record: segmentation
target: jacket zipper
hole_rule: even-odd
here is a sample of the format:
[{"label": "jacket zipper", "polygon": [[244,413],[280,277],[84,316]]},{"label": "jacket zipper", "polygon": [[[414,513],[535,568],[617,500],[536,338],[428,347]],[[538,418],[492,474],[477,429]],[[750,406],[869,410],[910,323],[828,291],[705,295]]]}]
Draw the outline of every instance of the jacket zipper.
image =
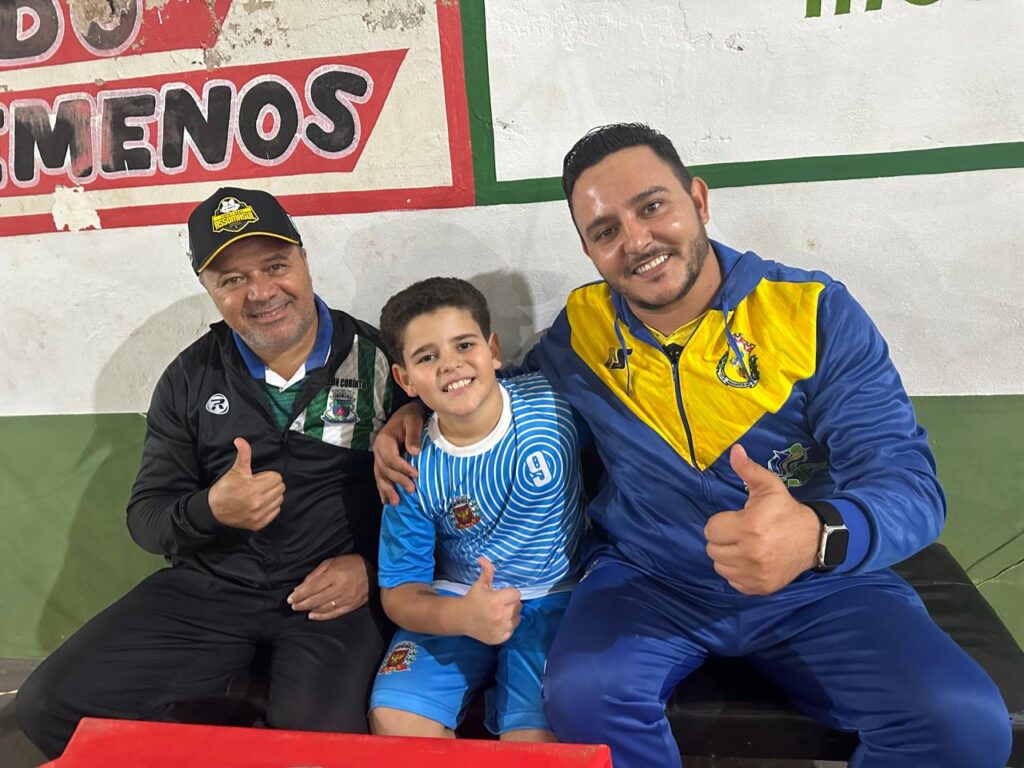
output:
[{"label": "jacket zipper", "polygon": [[696,457],[691,429],[686,414],[683,402],[681,380],[679,372],[679,361],[684,348],[677,344],[668,344],[662,348],[671,364],[678,411],[680,415],[686,438],[692,465],[699,474],[701,482],[702,493],[706,499],[710,500],[710,484],[704,473],[698,465]]},{"label": "jacket zipper", "polygon": [[[288,477],[290,462],[290,455],[289,446],[291,427],[299,413],[303,413],[315,397],[322,387],[318,377],[314,386],[309,385],[309,378],[303,385],[303,390],[293,405],[292,412],[288,415],[286,423],[280,435],[281,455],[281,474],[283,478]],[[277,573],[282,559],[283,542],[280,536],[275,536],[272,542],[272,557],[265,577],[269,583],[270,573]]]},{"label": "jacket zipper", "polygon": [[691,459],[692,466],[699,471],[694,449],[692,435],[685,412],[682,396],[678,364],[684,347],[677,344],[668,344],[662,348],[671,363],[677,406],[684,430]]}]

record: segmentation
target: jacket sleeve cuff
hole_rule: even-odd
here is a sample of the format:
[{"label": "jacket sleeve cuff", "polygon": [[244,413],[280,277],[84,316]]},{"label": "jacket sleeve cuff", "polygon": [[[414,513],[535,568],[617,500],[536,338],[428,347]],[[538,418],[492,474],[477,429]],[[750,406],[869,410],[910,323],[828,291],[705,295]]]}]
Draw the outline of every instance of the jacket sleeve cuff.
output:
[{"label": "jacket sleeve cuff", "polygon": [[209,535],[217,532],[223,527],[215,518],[210,507],[208,499],[209,489],[205,489],[194,494],[185,503],[185,520],[198,534]]},{"label": "jacket sleeve cuff", "polygon": [[866,516],[862,509],[855,503],[846,499],[829,499],[829,501],[841,515],[849,533],[846,561],[836,567],[835,572],[848,572],[860,566],[867,556],[871,541],[871,530]]}]

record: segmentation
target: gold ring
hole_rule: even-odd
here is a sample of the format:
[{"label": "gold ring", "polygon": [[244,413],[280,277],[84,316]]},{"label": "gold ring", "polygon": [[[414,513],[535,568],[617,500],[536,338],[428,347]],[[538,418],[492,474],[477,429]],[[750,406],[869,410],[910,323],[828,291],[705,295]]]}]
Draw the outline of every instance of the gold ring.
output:
[{"label": "gold ring", "polygon": [[336,601],[332,599],[330,603],[332,610],[336,609],[337,608]]}]

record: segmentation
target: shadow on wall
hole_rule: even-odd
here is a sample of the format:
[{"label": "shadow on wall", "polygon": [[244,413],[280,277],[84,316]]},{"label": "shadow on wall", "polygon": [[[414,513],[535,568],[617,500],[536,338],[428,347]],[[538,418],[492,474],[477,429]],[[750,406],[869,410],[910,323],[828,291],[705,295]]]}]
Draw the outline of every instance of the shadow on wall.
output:
[{"label": "shadow on wall", "polygon": [[[130,539],[125,522],[126,505],[139,462],[144,432],[144,418],[138,414],[99,413],[81,421],[83,430],[92,430],[75,441],[84,447],[66,472],[78,476],[89,473],[72,518],[61,568],[41,610],[37,631],[39,647],[48,654],[81,625],[162,564],[162,559],[143,551]],[[177,353],[201,335],[216,312],[205,294],[198,294],[172,304],[148,319],[118,348],[100,372],[95,389],[95,409],[101,411],[125,391],[125,377],[129,377],[147,403],[158,375]],[[165,358],[150,365],[158,354]]]},{"label": "shadow on wall", "polygon": [[536,337],[536,322],[545,323],[552,318],[539,318],[536,309],[551,302],[560,308],[568,291],[566,274],[533,271],[530,280],[514,265],[508,265],[483,241],[464,227],[439,220],[425,227],[421,218],[397,218],[355,231],[340,247],[335,243],[326,248],[322,232],[308,245],[316,288],[328,303],[376,326],[381,306],[392,295],[416,281],[434,276],[451,276],[465,279],[474,284],[487,298],[492,318],[492,330],[499,335],[504,362],[516,361],[531,346]]},{"label": "shadow on wall", "polygon": [[530,288],[524,276],[518,273],[500,272],[488,272],[465,278],[469,282],[475,286],[487,298],[492,320],[492,332],[498,335],[503,365],[517,361],[532,345],[535,323],[531,313],[531,299]]},{"label": "shadow on wall", "polygon": [[[60,569],[39,613],[36,634],[43,655],[52,651],[76,629],[162,564],[162,559],[142,551],[130,538],[125,523],[125,508],[138,467],[145,426],[142,414],[110,413],[128,398],[147,403],[160,373],[182,349],[206,332],[209,323],[220,318],[206,295],[199,292],[156,313],[134,330],[104,365],[95,384],[94,416],[76,417],[67,445],[81,446],[54,469],[57,476],[80,478],[68,491],[65,503],[74,506]],[[315,287],[328,303],[376,325],[381,304],[396,291],[419,279],[438,274],[463,277],[478,287],[489,300],[493,329],[500,337],[504,362],[516,361],[535,339],[534,304],[531,288],[523,274],[501,269],[480,272],[480,266],[500,265],[498,258],[467,230],[453,225],[428,228],[398,222],[360,230],[344,247],[344,255],[332,260],[321,247],[309,248]],[[359,280],[346,281],[338,274],[347,263],[361,265]],[[550,287],[563,297],[561,279]],[[535,284],[547,285],[542,274]]]}]

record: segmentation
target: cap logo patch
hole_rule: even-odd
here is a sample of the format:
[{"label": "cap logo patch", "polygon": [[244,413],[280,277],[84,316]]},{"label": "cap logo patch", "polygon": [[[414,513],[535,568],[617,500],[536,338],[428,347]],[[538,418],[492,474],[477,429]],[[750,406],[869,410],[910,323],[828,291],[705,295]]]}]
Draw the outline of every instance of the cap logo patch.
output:
[{"label": "cap logo patch", "polygon": [[211,219],[213,233],[218,233],[226,231],[238,233],[251,223],[260,221],[252,207],[234,197],[229,196],[222,199],[218,205]]}]

